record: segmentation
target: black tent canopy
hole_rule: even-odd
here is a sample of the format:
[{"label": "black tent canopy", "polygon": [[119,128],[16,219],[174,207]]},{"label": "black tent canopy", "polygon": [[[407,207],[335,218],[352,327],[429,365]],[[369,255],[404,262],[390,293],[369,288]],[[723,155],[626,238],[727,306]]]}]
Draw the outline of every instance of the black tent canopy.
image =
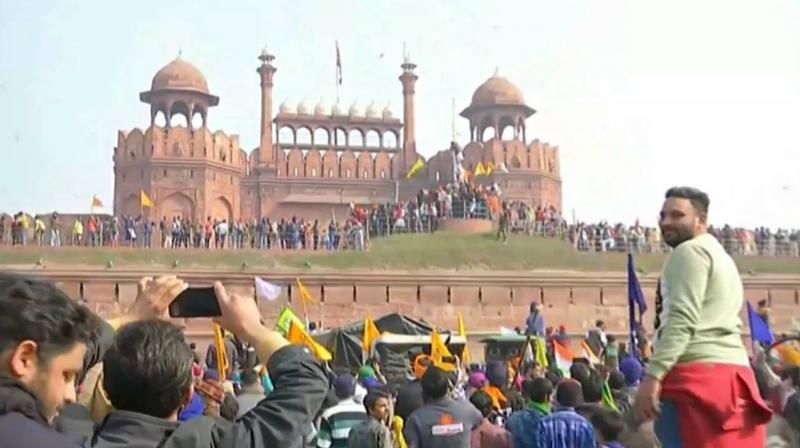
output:
[{"label": "black tent canopy", "polygon": [[[362,340],[364,328],[364,320],[359,320],[334,329],[329,330],[314,336],[317,341],[323,345],[332,353],[333,357],[331,364],[334,369],[338,368],[352,370],[362,365]],[[434,327],[422,321],[397,313],[392,313],[375,320],[376,326],[381,333],[386,332],[401,335],[429,335]]]}]

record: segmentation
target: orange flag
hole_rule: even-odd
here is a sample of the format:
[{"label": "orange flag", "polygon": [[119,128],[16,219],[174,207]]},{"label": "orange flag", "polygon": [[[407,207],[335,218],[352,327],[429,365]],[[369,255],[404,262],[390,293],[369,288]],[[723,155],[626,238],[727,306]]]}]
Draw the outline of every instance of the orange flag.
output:
[{"label": "orange flag", "polygon": [[325,361],[329,361],[333,358],[331,354],[325,347],[318,343],[293,320],[289,324],[289,330],[286,338],[289,343],[296,344],[300,344],[304,345],[319,359]]},{"label": "orange flag", "polygon": [[102,201],[96,196],[93,195],[92,200],[91,207],[92,209],[97,208],[101,208],[104,206]]}]

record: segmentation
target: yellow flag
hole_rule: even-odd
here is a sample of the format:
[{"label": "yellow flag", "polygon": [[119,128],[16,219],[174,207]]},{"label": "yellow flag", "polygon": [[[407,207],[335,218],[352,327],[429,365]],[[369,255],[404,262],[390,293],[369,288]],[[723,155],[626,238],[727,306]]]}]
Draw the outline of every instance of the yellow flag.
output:
[{"label": "yellow flag", "polygon": [[494,170],[495,169],[494,165],[492,161],[489,161],[487,165],[486,164],[485,174],[487,175],[491,174]]},{"label": "yellow flag", "polygon": [[296,344],[300,344],[304,345],[319,359],[325,361],[330,361],[332,357],[331,353],[323,346],[318,343],[309,335],[305,331],[305,330],[292,319],[289,324],[289,330],[286,338],[289,343]]},{"label": "yellow flag", "polygon": [[392,420],[392,426],[397,444],[397,448],[407,448],[407,444],[404,438],[403,433],[403,429],[404,423],[402,417],[395,415]]},{"label": "yellow flag", "polygon": [[143,190],[140,190],[140,204],[142,208],[146,207],[150,208],[154,207],[154,203]]},{"label": "yellow flag", "polygon": [[[457,327],[457,331],[458,335],[463,337],[467,340],[467,335],[462,315],[459,311],[458,315]],[[468,345],[465,343],[463,352],[462,353],[462,359],[463,363],[467,364],[471,362],[471,356]]]},{"label": "yellow flag", "polygon": [[442,340],[440,335],[436,329],[437,328],[433,328],[431,335],[431,354],[430,359],[436,364],[440,364],[445,356],[452,357],[452,355],[447,347]]},{"label": "yellow flag", "polygon": [[479,161],[475,167],[473,174],[476,177],[483,175],[487,175],[486,170],[482,162]]},{"label": "yellow flag", "polygon": [[411,167],[406,175],[406,178],[410,178],[412,177],[420,170],[425,166],[423,159],[419,158],[418,158],[414,164]]},{"label": "yellow flag", "polygon": [[220,381],[224,382],[226,378],[226,374],[228,367],[228,359],[226,353],[223,337],[223,332],[220,326],[213,322],[214,341],[216,356],[216,360]]},{"label": "yellow flag", "polygon": [[301,299],[305,306],[306,302],[310,302],[313,304],[317,304],[316,300],[306,288],[299,278],[300,277],[296,278],[296,282]]},{"label": "yellow flag", "polygon": [[549,365],[546,352],[546,347],[544,338],[540,337],[534,337],[533,339],[535,351],[535,360],[537,364],[541,367],[546,369]]},{"label": "yellow flag", "polygon": [[370,353],[370,350],[375,340],[380,337],[380,332],[374,322],[369,315],[368,315],[364,322],[364,326],[362,340],[362,347],[367,355]]}]

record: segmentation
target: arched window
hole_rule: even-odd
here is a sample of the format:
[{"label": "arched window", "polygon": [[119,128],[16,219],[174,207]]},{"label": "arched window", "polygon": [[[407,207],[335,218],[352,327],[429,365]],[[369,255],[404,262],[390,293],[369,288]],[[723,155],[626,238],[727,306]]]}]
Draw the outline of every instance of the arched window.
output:
[{"label": "arched window", "polygon": [[198,111],[193,114],[191,123],[193,128],[198,129],[202,128],[203,124],[203,120],[201,112]]},{"label": "arched window", "polygon": [[380,147],[380,134],[375,130],[369,130],[366,135],[366,141],[365,145],[368,147],[372,147],[375,148]]},{"label": "arched window", "polygon": [[170,120],[170,126],[173,127],[188,127],[187,119],[185,115],[184,115],[180,113],[172,115],[172,116]]},{"label": "arched window", "polygon": [[362,147],[364,144],[364,137],[362,133],[359,129],[354,129],[350,131],[349,138],[349,143],[350,147]]},{"label": "arched window", "polygon": [[317,128],[314,132],[314,142],[315,146],[319,146],[328,147],[329,145],[329,133],[327,129],[323,128]]},{"label": "arched window", "polygon": [[154,120],[155,127],[156,126],[161,127],[165,127],[167,123],[166,118],[164,112],[159,110],[156,114]]},{"label": "arched window", "polygon": [[278,143],[279,143],[285,146],[294,144],[294,132],[292,128],[287,126],[284,126],[279,129],[278,134]]},{"label": "arched window", "polygon": [[306,127],[302,127],[297,130],[296,140],[298,145],[311,145],[311,130]]},{"label": "arched window", "polygon": [[398,139],[396,134],[392,131],[388,131],[383,134],[383,148],[394,148],[398,147]]},{"label": "arched window", "polygon": [[336,128],[334,132],[334,146],[338,147],[342,147],[346,146],[347,140],[346,133],[344,129],[340,128]]}]

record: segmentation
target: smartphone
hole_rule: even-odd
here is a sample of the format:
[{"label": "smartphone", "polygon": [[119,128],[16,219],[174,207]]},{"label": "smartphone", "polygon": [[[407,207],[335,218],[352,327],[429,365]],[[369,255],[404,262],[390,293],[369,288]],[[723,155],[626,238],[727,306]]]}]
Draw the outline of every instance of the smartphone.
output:
[{"label": "smartphone", "polygon": [[221,311],[213,287],[203,287],[199,288],[189,288],[184,291],[175,298],[169,307],[169,317],[178,318],[216,317],[221,315]]}]

